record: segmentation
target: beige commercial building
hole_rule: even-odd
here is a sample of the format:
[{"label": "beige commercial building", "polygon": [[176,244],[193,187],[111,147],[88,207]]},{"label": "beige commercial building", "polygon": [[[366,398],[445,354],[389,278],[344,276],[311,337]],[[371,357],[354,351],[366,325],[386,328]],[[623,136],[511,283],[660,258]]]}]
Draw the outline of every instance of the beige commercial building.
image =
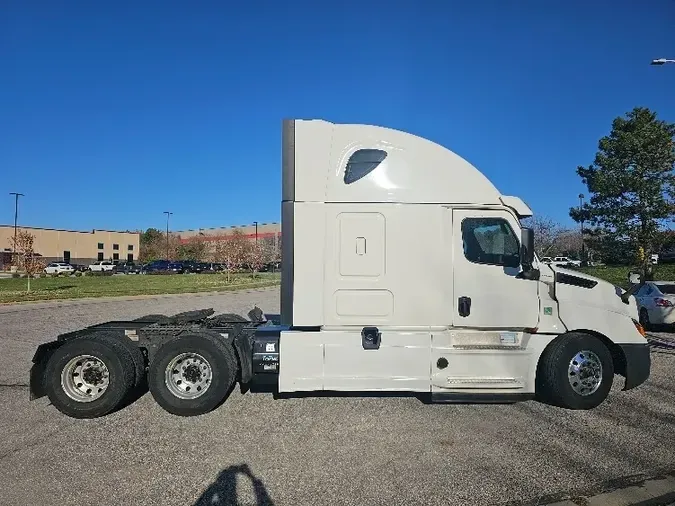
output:
[{"label": "beige commercial building", "polygon": [[[134,261],[138,258],[140,246],[140,234],[136,232],[124,232],[100,230],[84,231],[76,231],[26,227],[21,226],[17,228],[31,233],[34,237],[34,253],[41,255],[45,261],[63,261],[75,264],[89,264],[98,260],[107,260]],[[0,225],[0,268],[7,268],[11,262],[11,255],[13,246],[14,229],[13,225]]]}]

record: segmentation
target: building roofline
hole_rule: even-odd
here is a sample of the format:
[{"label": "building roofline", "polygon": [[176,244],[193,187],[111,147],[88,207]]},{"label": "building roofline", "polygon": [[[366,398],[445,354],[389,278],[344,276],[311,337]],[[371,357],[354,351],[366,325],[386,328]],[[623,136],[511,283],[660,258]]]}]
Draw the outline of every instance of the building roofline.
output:
[{"label": "building roofline", "polygon": [[[109,230],[101,229],[92,229],[91,231],[87,231],[51,228],[17,225],[17,229],[21,229],[40,230],[48,231],[67,232],[71,233],[92,234],[96,232],[116,233],[136,235],[139,235],[143,232],[137,231],[134,232],[130,231]],[[0,228],[9,228],[13,229],[15,225],[10,225],[0,224]]]},{"label": "building roofline", "polygon": [[[209,242],[217,242],[231,239],[232,237],[236,237],[231,234],[225,234],[223,235],[214,235],[194,236],[186,238],[180,238],[180,242],[183,244],[188,244],[191,240],[196,238],[202,241]],[[277,236],[278,237],[282,237],[281,231],[276,231],[272,232],[258,232],[258,239],[263,239]],[[239,237],[247,239],[253,239],[257,236],[254,232],[249,234],[243,234]]]},{"label": "building roofline", "polygon": [[[185,232],[196,232],[214,230],[239,229],[251,227],[255,227],[255,222],[250,224],[238,225],[230,225],[215,227],[202,227],[195,229],[191,229],[177,230],[169,233],[179,234]],[[280,222],[259,222],[258,225],[259,227],[276,225],[280,225]]]}]

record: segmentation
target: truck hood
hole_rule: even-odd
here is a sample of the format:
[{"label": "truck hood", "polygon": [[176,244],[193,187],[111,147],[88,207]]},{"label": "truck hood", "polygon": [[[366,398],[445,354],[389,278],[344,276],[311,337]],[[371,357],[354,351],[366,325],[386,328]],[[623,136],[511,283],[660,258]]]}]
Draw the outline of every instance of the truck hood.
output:
[{"label": "truck hood", "polygon": [[638,321],[638,309],[634,295],[629,297],[626,304],[621,297],[625,292],[622,288],[599,278],[573,270],[559,267],[552,265],[547,266],[553,272],[555,297],[559,303],[564,301],[589,308],[599,309],[629,317]]}]

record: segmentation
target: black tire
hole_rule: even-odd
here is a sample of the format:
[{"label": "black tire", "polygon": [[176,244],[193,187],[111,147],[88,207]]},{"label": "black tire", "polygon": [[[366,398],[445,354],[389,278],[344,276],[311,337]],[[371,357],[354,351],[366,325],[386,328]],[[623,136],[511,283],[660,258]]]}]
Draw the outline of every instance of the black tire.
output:
[{"label": "black tire", "polygon": [[133,364],[134,372],[134,377],[133,388],[137,388],[143,385],[146,379],[146,371],[147,367],[145,357],[143,353],[139,347],[126,337],[119,337],[113,334],[102,332],[97,332],[91,336],[96,339],[103,339],[109,342],[118,352],[123,359],[129,361]]},{"label": "black tire", "polygon": [[[216,333],[203,332],[184,336],[167,341],[161,346],[150,364],[148,375],[148,387],[153,397],[160,406],[170,413],[181,416],[194,416],[208,413],[220,405],[231,391],[238,374],[238,364],[235,351],[231,344],[225,341]],[[167,385],[166,378],[166,371],[171,362],[182,353],[193,353],[201,355],[210,365],[212,375],[207,389],[198,397],[191,399],[180,398],[171,391]]]},{"label": "black tire", "polygon": [[[45,382],[47,395],[51,402],[59,411],[73,418],[94,418],[103,416],[113,411],[122,404],[129,394],[134,384],[135,374],[133,363],[126,355],[123,347],[106,338],[94,338],[89,336],[70,340],[56,350],[47,362],[45,373]],[[89,402],[78,401],[67,394],[62,385],[62,372],[69,362],[80,355],[92,355],[104,363],[109,373],[109,385],[101,397]]]},{"label": "black tire", "polygon": [[[555,339],[546,349],[540,359],[537,372],[537,394],[542,401],[567,409],[578,410],[593,409],[602,403],[607,397],[612,386],[614,375],[614,367],[611,352],[604,343],[594,336],[585,333],[571,332]],[[572,381],[568,377],[568,368],[576,354],[586,350],[593,352],[599,360],[602,367],[600,384],[594,392],[584,395],[576,392],[572,386]]]},{"label": "black tire", "polygon": [[639,321],[642,326],[645,330],[649,330],[651,328],[651,324],[650,324],[648,312],[646,308],[641,308],[639,314]]}]

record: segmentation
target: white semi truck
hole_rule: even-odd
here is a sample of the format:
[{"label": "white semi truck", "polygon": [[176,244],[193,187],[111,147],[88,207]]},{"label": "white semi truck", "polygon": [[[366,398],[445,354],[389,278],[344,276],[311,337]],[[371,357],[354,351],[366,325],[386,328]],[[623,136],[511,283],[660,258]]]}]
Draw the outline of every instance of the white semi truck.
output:
[{"label": "white semi truck", "polygon": [[520,198],[502,195],[480,171],[450,150],[415,135],[377,126],[333,123],[321,120],[284,120],[282,127],[282,254],[281,315],[265,315],[256,307],[246,318],[231,314],[214,316],[210,308],[171,316],[151,315],[132,321],[113,321],[71,332],[38,347],[33,360],[30,385],[32,399],[47,395],[56,408],[72,417],[87,418],[105,415],[124,403],[133,391],[146,382],[154,399],[169,412],[183,416],[204,414],[220,405],[237,382],[244,388],[267,383],[280,392],[406,391],[424,394],[434,402],[508,402],[536,398],[569,409],[592,409],[605,400],[617,373],[624,377],[624,391],[640,385],[650,376],[650,351],[640,324],[634,297],[604,280],[537,262],[532,231],[520,222],[533,213]]}]

